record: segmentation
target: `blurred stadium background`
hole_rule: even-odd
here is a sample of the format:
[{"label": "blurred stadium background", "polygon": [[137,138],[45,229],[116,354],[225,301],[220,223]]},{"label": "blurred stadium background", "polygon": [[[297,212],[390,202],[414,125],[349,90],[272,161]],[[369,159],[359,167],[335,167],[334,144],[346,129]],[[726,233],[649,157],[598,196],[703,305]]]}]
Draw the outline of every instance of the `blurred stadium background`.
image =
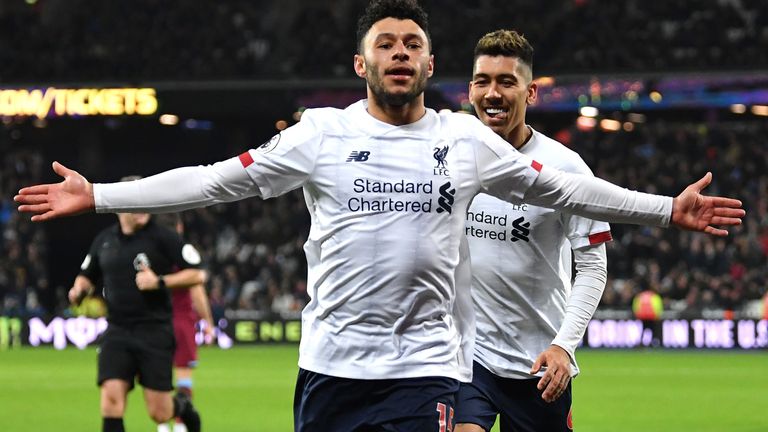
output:
[{"label": "blurred stadium background", "polygon": [[[609,247],[609,282],[580,354],[584,373],[576,382],[576,424],[579,430],[768,430],[768,417],[764,416],[768,338],[768,143],[768,2],[761,0],[593,0],[427,1],[437,68],[425,100],[434,109],[469,110],[466,96],[474,44],[483,33],[502,27],[522,31],[536,48],[534,70],[540,84],[539,104],[529,110],[528,123],[580,153],[598,176],[633,189],[673,195],[709,170],[715,174],[709,193],[740,197],[749,215],[725,240],[672,230],[615,225]],[[66,293],[95,233],[115,220],[111,215],[89,215],[37,225],[17,215],[11,196],[23,185],[55,180],[49,167],[53,159],[74,167],[93,181],[114,181],[127,174],[147,175],[178,166],[216,162],[258,145],[299,119],[304,108],[347,105],[365,95],[364,83],[352,74],[355,20],[367,1],[240,0],[170,4],[154,0],[87,2],[83,0],[0,0],[0,385],[0,407],[12,407],[22,387],[34,388],[30,401],[77,388],[83,398],[66,397],[55,404],[92,420],[98,421],[93,350],[76,351],[92,343],[104,325],[98,298],[75,311],[66,304]],[[219,349],[204,349],[197,387],[202,413],[220,403],[218,430],[289,430],[296,344],[300,337],[299,312],[307,300],[302,246],[310,223],[300,191],[271,201],[251,200],[183,213],[188,238],[201,249],[213,277],[207,287],[220,334]],[[632,303],[642,292],[660,296],[662,306],[649,316],[636,316]],[[0,430],[45,430],[25,427],[21,411],[0,409]],[[78,376],[58,390],[51,387],[61,376]],[[235,371],[228,380],[215,374]],[[47,367],[65,368],[51,375]],[[678,385],[683,379],[699,386]],[[11,384],[21,376],[25,385]],[[617,414],[614,423],[604,413]]]}]

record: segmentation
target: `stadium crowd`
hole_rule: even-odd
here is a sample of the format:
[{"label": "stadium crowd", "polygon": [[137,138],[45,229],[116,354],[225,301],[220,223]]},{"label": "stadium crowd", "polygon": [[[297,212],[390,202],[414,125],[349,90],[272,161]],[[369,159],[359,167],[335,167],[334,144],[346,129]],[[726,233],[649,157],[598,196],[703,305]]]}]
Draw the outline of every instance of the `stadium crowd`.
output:
[{"label": "stadium crowd", "polygon": [[15,316],[22,317],[46,315],[47,311],[42,307],[39,299],[47,290],[58,289],[49,284],[47,261],[47,242],[44,227],[30,222],[28,218],[18,213],[12,198],[19,188],[31,182],[40,181],[42,169],[47,168],[47,164],[39,152],[23,149],[14,149],[9,146],[10,142],[0,138],[0,152],[3,156],[0,162],[0,316]]},{"label": "stadium crowd", "polygon": [[[367,2],[348,0],[309,2],[297,0],[239,0],[224,2],[189,2],[172,5],[154,0],[123,2],[87,2],[83,0],[39,0],[0,3],[0,83],[108,81],[328,78],[354,78],[351,62],[355,19]],[[720,70],[760,69],[768,65],[768,3],[761,0],[671,0],[662,2],[593,0],[573,0],[496,2],[480,0],[447,3],[437,0],[421,1],[430,14],[438,78],[468,77],[473,43],[486,32],[498,28],[517,28],[537,47],[536,68],[539,74],[689,70],[698,71],[713,66]]]},{"label": "stadium crowd", "polygon": [[[579,131],[575,126],[554,135],[580,153],[598,176],[630,188],[671,195],[707,171],[712,171],[715,179],[708,193],[736,196],[742,199],[748,212],[743,225],[732,230],[728,238],[721,238],[669,229],[616,225],[612,227],[614,241],[608,244],[609,280],[600,307],[628,310],[635,295],[648,288],[662,294],[666,309],[698,314],[705,309],[739,309],[746,301],[761,299],[768,281],[768,170],[768,150],[758,138],[768,135],[768,125],[759,121],[720,122],[708,124],[654,120],[640,125],[632,132]],[[308,300],[306,289],[306,264],[302,247],[308,233],[310,219],[300,190],[282,197],[265,201],[253,199],[182,213],[188,239],[202,250],[212,276],[208,288],[214,317],[222,317],[227,310],[258,316],[296,316]],[[3,236],[0,245],[0,315],[33,315],[45,313],[36,300],[43,290],[64,290],[69,287],[49,287],[45,231],[17,214],[10,198],[20,185],[36,181],[45,162],[40,153],[25,151],[4,152],[0,187],[3,197],[0,224]]]}]

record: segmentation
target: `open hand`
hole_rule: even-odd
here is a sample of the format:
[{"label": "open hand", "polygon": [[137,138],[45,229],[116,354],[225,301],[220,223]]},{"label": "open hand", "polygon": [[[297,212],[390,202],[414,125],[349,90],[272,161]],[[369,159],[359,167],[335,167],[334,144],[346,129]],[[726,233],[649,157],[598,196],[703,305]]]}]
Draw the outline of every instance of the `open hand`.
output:
[{"label": "open hand", "polygon": [[741,201],[731,198],[706,196],[699,193],[711,183],[712,175],[709,171],[703,178],[687,187],[681,194],[674,198],[671,220],[671,224],[685,230],[699,231],[718,236],[726,236],[729,231],[714,227],[718,226],[741,225],[741,219],[745,214]]},{"label": "open hand", "polygon": [[13,200],[22,205],[17,208],[21,212],[33,213],[31,220],[35,222],[44,221],[60,217],[79,214],[95,209],[92,184],[83,176],[74,170],[69,169],[57,162],[53,162],[52,166],[55,173],[64,178],[62,182],[49,184],[35,185],[21,189]]}]

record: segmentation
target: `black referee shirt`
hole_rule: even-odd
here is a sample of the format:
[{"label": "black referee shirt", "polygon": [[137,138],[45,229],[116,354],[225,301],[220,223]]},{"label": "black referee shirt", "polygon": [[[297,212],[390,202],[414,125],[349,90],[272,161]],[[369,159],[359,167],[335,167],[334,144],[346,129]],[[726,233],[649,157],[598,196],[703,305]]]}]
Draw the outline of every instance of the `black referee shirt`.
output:
[{"label": "black referee shirt", "polygon": [[97,286],[97,281],[103,281],[103,294],[108,310],[108,321],[117,325],[132,325],[140,323],[172,323],[172,311],[169,290],[165,288],[140,292],[135,282],[137,262],[145,262],[157,275],[164,275],[182,269],[199,267],[199,256],[195,250],[191,248],[193,258],[188,261],[191,245],[185,245],[177,233],[155,223],[151,218],[149,223],[131,235],[123,234],[118,223],[105,229],[95,238],[82,265],[80,274],[88,278]]}]

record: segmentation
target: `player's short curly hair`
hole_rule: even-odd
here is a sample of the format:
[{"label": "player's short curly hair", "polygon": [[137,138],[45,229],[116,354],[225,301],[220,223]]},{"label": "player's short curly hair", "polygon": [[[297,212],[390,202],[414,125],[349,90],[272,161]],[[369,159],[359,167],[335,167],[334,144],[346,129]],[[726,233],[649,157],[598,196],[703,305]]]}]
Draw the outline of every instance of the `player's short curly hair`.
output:
[{"label": "player's short curly hair", "polygon": [[484,35],[478,42],[474,51],[474,58],[477,59],[481,55],[516,57],[532,69],[534,49],[524,36],[513,30],[497,30]]},{"label": "player's short curly hair", "polygon": [[405,20],[409,19],[413,21],[425,32],[430,49],[431,47],[431,40],[428,29],[428,15],[418,4],[415,0],[372,0],[358,20],[357,25],[357,45],[358,53],[363,53],[363,40],[370,29],[375,23],[383,19],[390,18],[395,18],[401,20]]}]

